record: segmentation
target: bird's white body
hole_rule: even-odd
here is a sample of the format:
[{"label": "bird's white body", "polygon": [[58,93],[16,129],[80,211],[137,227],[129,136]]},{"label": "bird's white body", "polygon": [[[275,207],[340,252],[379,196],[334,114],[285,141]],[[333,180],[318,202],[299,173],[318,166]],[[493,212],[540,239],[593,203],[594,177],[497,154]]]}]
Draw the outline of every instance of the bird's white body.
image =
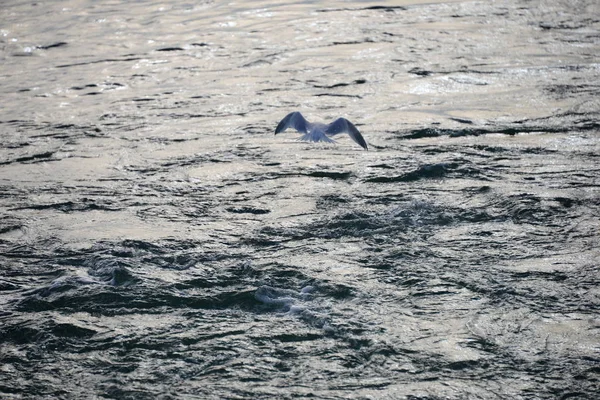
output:
[{"label": "bird's white body", "polygon": [[334,143],[335,141],[327,136],[326,131],[328,125],[321,123],[309,123],[308,132],[303,135],[299,140],[317,142],[322,141],[330,143]]}]

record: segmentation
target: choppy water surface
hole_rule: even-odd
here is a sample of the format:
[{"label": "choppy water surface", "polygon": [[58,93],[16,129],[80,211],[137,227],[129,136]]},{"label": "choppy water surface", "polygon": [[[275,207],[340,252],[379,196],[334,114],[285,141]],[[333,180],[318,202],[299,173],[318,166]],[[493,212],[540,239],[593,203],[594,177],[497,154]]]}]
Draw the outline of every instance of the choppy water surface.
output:
[{"label": "choppy water surface", "polygon": [[[72,0],[39,3],[3,2],[0,15],[0,393],[1,399],[39,398],[173,399],[177,398],[480,399],[595,398],[600,384],[599,305],[600,123],[600,7],[597,1],[530,1],[274,2],[105,2]],[[367,152],[344,136],[335,145],[298,142],[296,133],[272,134],[280,119],[295,109],[314,122],[343,116],[357,124],[370,146]]]}]

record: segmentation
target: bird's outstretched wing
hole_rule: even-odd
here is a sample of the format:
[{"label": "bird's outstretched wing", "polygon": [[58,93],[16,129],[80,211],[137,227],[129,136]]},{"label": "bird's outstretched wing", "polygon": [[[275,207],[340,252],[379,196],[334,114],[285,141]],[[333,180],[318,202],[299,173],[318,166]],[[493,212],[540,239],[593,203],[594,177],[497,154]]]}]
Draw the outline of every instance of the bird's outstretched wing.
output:
[{"label": "bird's outstretched wing", "polygon": [[298,131],[302,133],[308,133],[308,125],[309,125],[308,121],[304,118],[300,112],[292,112],[282,119],[275,130],[275,134],[280,133],[291,127]]},{"label": "bird's outstretched wing", "polygon": [[367,144],[360,132],[358,130],[351,122],[344,118],[339,118],[327,126],[326,133],[332,136],[341,133],[347,133],[351,138],[355,142],[365,149],[368,150]]}]

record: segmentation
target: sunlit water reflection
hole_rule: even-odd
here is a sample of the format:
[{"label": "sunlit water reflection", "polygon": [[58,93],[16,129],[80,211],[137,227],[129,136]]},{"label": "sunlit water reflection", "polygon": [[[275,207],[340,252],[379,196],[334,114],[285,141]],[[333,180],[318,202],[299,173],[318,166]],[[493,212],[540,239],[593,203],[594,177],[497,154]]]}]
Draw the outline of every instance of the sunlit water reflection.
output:
[{"label": "sunlit water reflection", "polygon": [[[0,8],[0,138],[0,393],[2,398],[454,398],[594,398],[598,386],[598,234],[599,196],[599,5],[594,1],[433,2],[429,1],[270,3],[61,1],[46,3],[9,2]],[[365,136],[369,152],[342,136],[336,145],[298,142],[296,133],[272,134],[281,117],[297,109],[310,120],[351,119]]]}]

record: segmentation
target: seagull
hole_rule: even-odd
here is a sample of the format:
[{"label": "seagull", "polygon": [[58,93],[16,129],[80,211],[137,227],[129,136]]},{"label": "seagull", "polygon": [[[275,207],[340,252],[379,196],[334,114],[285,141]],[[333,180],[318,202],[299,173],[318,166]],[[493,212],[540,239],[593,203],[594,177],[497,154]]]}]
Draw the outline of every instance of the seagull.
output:
[{"label": "seagull", "polygon": [[319,123],[312,123],[307,121],[300,112],[292,112],[283,118],[279,123],[275,131],[275,135],[279,133],[283,132],[289,128],[293,128],[304,135],[299,140],[317,142],[322,141],[330,143],[336,142],[329,137],[342,133],[347,133],[353,141],[354,141],[366,150],[368,150],[367,144],[359,131],[351,122],[344,118],[339,118],[329,124]]}]

